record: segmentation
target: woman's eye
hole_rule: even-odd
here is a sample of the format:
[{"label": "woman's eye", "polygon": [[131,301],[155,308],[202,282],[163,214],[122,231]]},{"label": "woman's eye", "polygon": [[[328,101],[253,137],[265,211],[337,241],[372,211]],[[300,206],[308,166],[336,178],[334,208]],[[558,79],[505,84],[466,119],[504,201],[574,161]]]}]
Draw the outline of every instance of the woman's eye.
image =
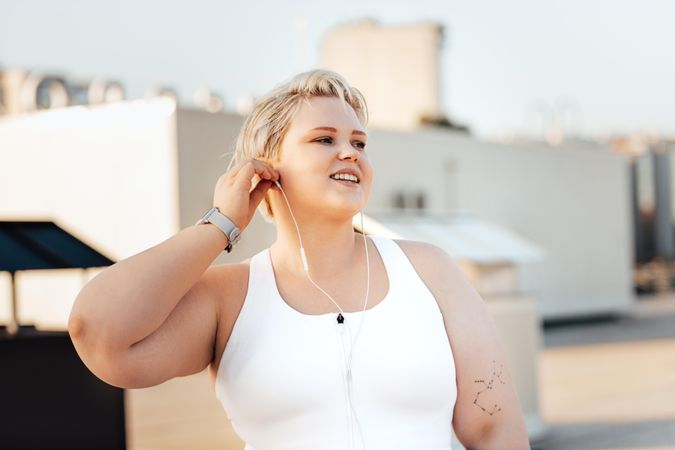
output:
[{"label": "woman's eye", "polygon": [[[329,144],[333,142],[333,138],[329,137],[322,137],[324,138],[320,138],[316,139],[316,142],[328,143]],[[366,145],[364,142],[360,141],[354,141],[354,143],[358,148],[365,149]]]}]

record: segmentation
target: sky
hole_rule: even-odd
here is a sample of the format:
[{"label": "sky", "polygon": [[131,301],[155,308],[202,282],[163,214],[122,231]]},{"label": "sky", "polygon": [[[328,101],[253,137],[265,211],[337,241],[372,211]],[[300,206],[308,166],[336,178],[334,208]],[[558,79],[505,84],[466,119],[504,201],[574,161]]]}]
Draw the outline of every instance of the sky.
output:
[{"label": "sky", "polygon": [[644,133],[673,138],[675,128],[675,2],[664,0],[565,0],[518,0],[374,1],[370,0],[310,1],[180,1],[136,0],[100,1],[0,0],[0,68],[21,67],[65,76],[69,81],[85,81],[97,77],[122,81],[129,98],[141,97],[148,90],[164,84],[175,88],[182,102],[190,104],[193,91],[206,86],[224,97],[230,109],[240,95],[259,96],[296,73],[318,65],[318,47],[325,32],[338,23],[372,17],[385,25],[437,21],[445,26],[445,41],[441,51],[442,110],[456,122],[467,124],[476,135],[488,138],[511,134],[534,133],[541,129],[542,118],[557,113],[568,135],[601,137],[613,134]]}]

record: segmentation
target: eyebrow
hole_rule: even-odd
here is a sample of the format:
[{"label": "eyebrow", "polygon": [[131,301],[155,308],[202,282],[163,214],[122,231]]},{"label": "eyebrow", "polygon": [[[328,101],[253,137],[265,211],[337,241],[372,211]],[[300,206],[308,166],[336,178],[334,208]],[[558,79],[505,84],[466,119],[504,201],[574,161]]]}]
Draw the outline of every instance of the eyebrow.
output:
[{"label": "eyebrow", "polygon": [[[319,126],[321,127],[316,127],[309,131],[322,130],[334,132],[337,132],[337,129],[332,127],[324,126]],[[366,133],[360,130],[352,130],[352,135],[356,134],[357,135],[367,136]]]}]

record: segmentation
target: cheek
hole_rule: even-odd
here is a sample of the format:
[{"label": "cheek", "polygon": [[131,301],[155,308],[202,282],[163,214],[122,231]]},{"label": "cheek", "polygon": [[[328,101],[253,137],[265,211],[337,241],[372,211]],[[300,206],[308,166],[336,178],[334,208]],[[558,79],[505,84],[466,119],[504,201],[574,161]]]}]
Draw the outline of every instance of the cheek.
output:
[{"label": "cheek", "polygon": [[366,162],[366,164],[362,165],[362,171],[366,178],[369,184],[372,182],[374,176],[374,172],[372,166],[369,162]]}]

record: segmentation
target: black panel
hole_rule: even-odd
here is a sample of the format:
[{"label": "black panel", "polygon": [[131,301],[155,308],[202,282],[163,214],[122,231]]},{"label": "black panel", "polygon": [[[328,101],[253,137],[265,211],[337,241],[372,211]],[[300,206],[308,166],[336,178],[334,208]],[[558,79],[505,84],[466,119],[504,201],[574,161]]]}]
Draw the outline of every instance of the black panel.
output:
[{"label": "black panel", "polygon": [[20,270],[102,267],[112,265],[113,261],[81,241],[51,221],[0,221],[0,270],[12,272]]},{"label": "black panel", "polygon": [[36,449],[103,450],[122,450],[126,448],[124,405],[124,390],[107,384],[92,374],[80,360],[67,333],[35,331],[25,326],[16,337],[6,337],[4,328],[0,326],[0,448],[10,450]]}]

